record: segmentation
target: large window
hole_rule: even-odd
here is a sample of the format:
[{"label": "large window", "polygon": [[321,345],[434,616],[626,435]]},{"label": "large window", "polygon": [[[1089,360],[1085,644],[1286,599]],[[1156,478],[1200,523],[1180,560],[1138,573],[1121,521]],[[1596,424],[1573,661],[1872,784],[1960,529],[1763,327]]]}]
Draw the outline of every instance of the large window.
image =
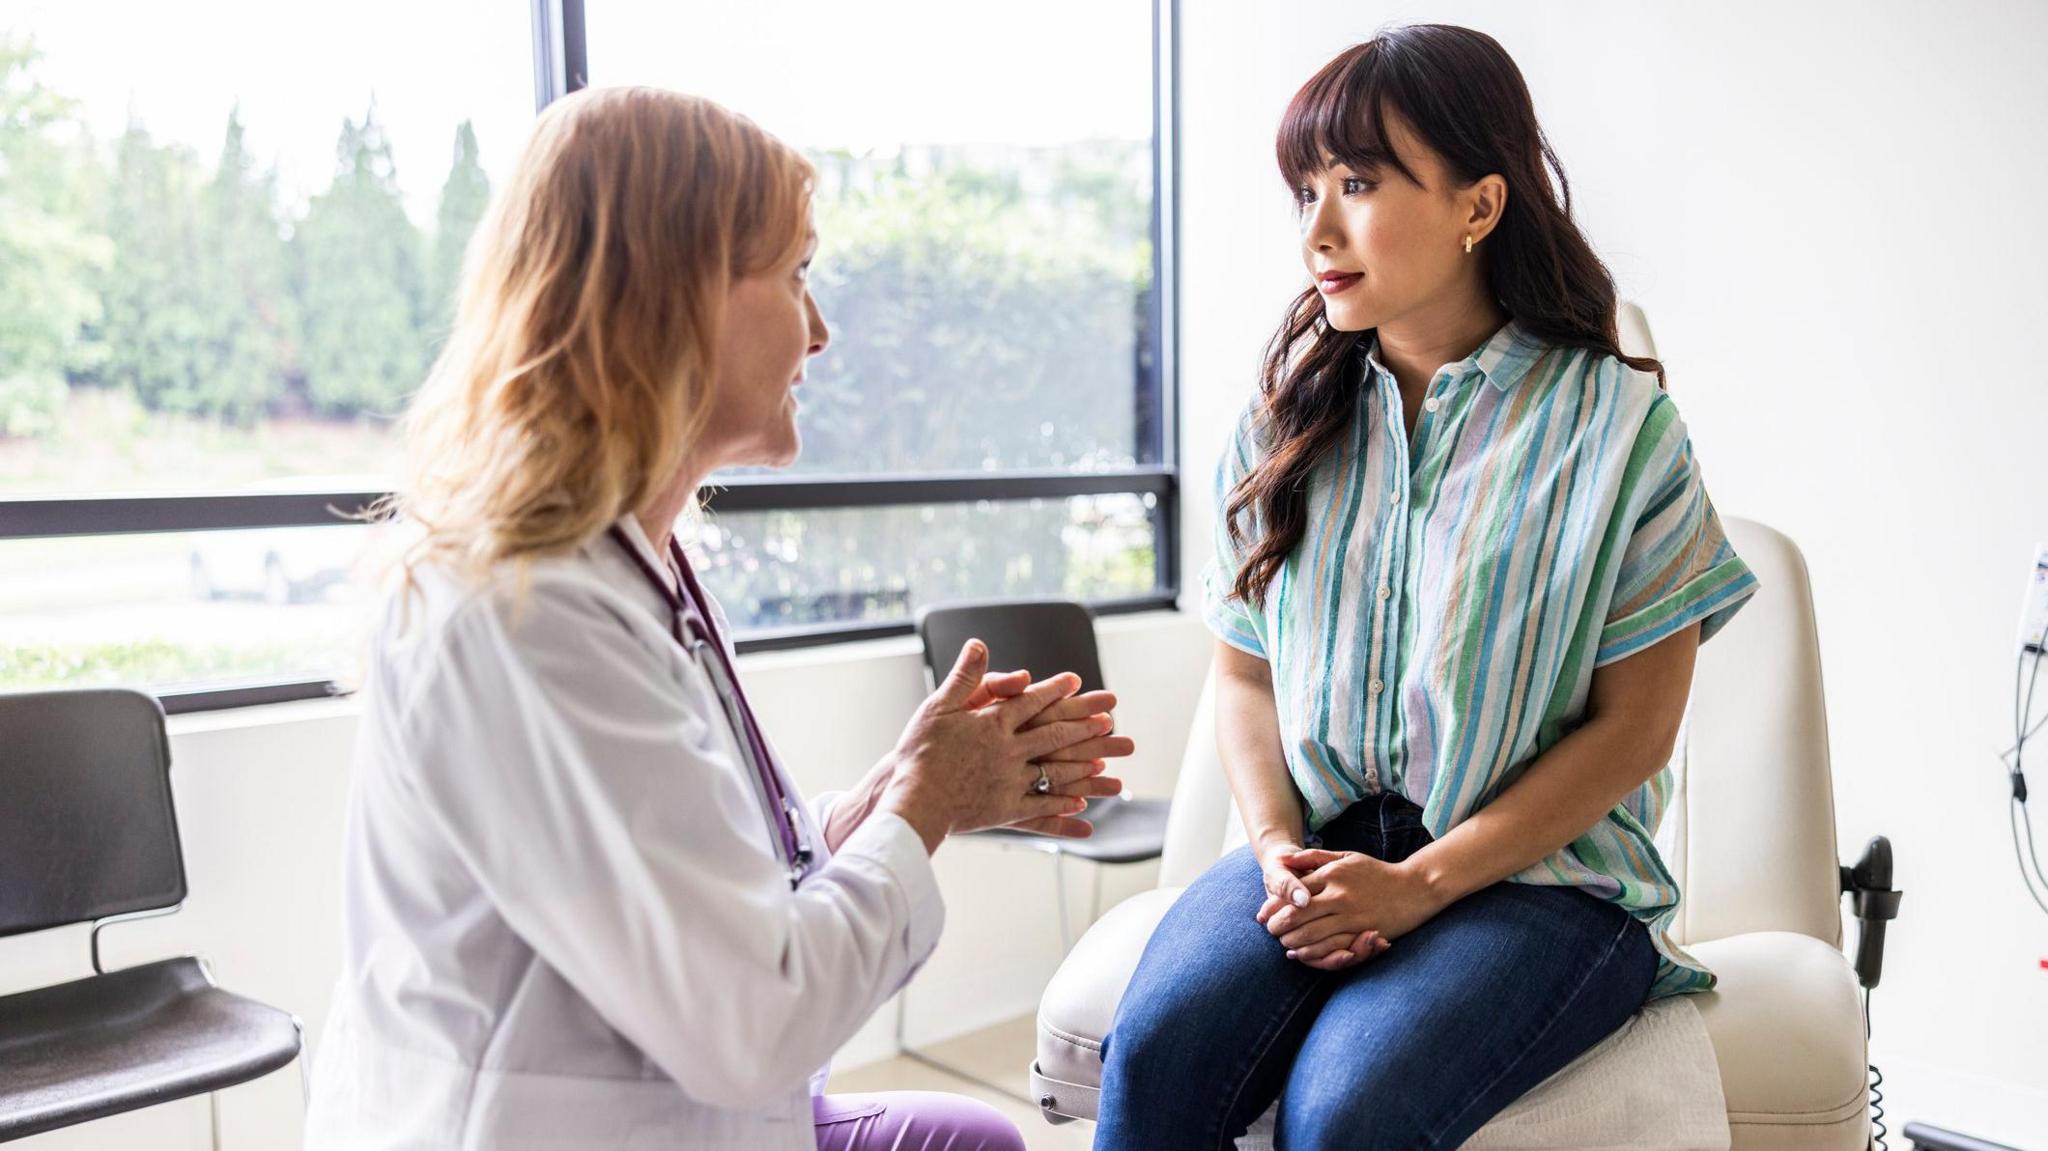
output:
[{"label": "large window", "polygon": [[803,458],[789,471],[718,476],[710,515],[689,541],[749,647],[902,631],[916,607],[956,598],[1065,595],[1111,610],[1171,603],[1173,497],[1168,268],[1170,99],[1159,98],[1169,4],[1059,0],[1021,12],[924,0],[740,5],[623,0],[288,6],[249,0],[83,7],[40,0],[0,27],[0,688],[123,682],[155,686],[175,708],[324,693],[350,683],[361,632],[351,568],[368,531],[343,519],[393,482],[394,419],[446,331],[459,256],[492,189],[502,183],[537,104],[586,82],[659,84],[723,100],[805,150],[817,165],[821,253],[812,280],[835,337],[807,384]]}]

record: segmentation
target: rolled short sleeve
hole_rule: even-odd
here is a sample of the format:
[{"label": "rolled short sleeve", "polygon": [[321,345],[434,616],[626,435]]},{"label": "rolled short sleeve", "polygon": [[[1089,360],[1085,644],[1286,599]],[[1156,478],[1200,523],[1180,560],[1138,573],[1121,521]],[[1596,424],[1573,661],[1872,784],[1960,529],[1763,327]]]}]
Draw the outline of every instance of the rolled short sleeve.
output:
[{"label": "rolled short sleeve", "polygon": [[1252,470],[1256,460],[1255,426],[1256,402],[1239,417],[1232,439],[1219,460],[1215,477],[1215,553],[1203,573],[1203,619],[1210,630],[1226,643],[1261,659],[1267,658],[1264,620],[1256,608],[1236,597],[1231,588],[1245,557],[1243,548],[1231,539],[1226,510],[1232,490]]},{"label": "rolled short sleeve", "polygon": [[1621,547],[1610,605],[1600,636],[1595,666],[1612,663],[1649,647],[1699,622],[1702,643],[1719,631],[1757,590],[1756,578],[1730,545],[1707,491],[1687,430],[1668,397],[1660,395],[1649,410],[1631,458],[1616,514],[1630,516],[1633,525]]}]

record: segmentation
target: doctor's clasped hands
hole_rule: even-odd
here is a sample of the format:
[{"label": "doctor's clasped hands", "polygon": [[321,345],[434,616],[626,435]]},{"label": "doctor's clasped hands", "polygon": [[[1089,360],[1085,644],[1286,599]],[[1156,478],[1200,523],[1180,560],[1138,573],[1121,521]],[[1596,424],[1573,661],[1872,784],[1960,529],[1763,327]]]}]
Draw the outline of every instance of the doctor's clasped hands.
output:
[{"label": "doctor's clasped hands", "polygon": [[1133,740],[1113,733],[1116,697],[1109,691],[1079,692],[1080,678],[1065,672],[1032,684],[1026,671],[987,674],[988,650],[978,641],[969,641],[945,680],[912,716],[896,745],[856,788],[833,808],[826,827],[827,844],[834,847],[872,810],[892,811],[911,825],[932,851],[949,834],[1006,826],[1060,837],[1085,837],[1093,828],[1079,817],[1089,799],[1119,795],[1122,781],[1105,774],[1107,759],[1131,755]]}]

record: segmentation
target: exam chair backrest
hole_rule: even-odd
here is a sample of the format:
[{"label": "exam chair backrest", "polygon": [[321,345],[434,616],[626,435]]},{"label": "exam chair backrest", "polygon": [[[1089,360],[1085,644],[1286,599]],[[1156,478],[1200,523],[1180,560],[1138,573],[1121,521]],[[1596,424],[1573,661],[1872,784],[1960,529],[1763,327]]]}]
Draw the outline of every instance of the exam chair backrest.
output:
[{"label": "exam chair backrest", "polygon": [[1683,944],[1769,929],[1797,932],[1840,946],[1842,923],[1831,770],[1818,637],[1807,568],[1799,550],[1786,536],[1760,523],[1729,517],[1723,523],[1735,551],[1748,563],[1760,583],[1755,596],[1720,633],[1700,649],[1686,722],[1672,765],[1678,787],[1671,811],[1673,849],[1668,860],[1684,893],[1673,935]]},{"label": "exam chair backrest", "polygon": [[94,689],[0,694],[0,937],[179,905],[187,895],[168,773],[170,758],[162,711],[154,697],[128,689]]}]

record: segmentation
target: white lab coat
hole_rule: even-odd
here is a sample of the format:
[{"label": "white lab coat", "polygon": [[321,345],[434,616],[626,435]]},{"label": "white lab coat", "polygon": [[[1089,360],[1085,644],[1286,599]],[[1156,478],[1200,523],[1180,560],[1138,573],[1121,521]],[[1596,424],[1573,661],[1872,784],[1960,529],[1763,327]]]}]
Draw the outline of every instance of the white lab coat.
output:
[{"label": "white lab coat", "polygon": [[[628,1148],[814,1151],[810,1081],[832,1053],[925,961],[939,936],[944,910],[920,837],[898,816],[873,814],[794,892],[711,679],[670,635],[668,607],[608,535],[574,555],[535,564],[522,593],[509,573],[485,590],[465,590],[429,569],[405,608],[395,598],[373,646],[351,791],[345,850],[345,963],[316,1059],[306,1145],[309,1151],[521,1151]],[[822,807],[811,808],[810,842],[823,853]],[[621,524],[650,560],[655,554],[630,516]]]}]

